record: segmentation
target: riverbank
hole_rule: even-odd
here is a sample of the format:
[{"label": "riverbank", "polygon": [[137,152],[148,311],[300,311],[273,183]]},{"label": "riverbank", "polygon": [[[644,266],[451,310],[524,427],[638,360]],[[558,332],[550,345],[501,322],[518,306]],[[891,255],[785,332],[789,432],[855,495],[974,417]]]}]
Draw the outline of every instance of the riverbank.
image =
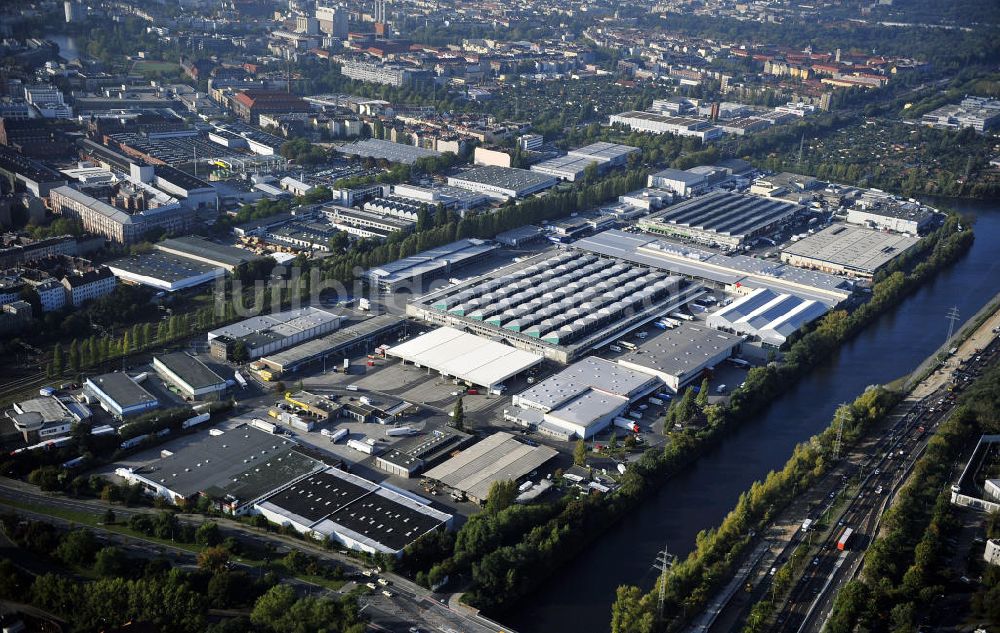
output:
[{"label": "riverbank", "polygon": [[697,533],[719,523],[735,504],[741,491],[785,462],[795,445],[826,427],[838,403],[849,400],[870,384],[883,384],[895,379],[930,355],[945,337],[948,323],[943,319],[947,310],[956,304],[964,314],[973,314],[996,293],[995,277],[1000,271],[992,245],[1000,236],[1000,207],[974,204],[956,210],[980,215],[976,225],[976,240],[967,254],[902,298],[897,307],[886,312],[837,349],[818,360],[819,364],[758,412],[731,428],[692,465],[667,479],[650,497],[617,523],[614,529],[590,544],[582,554],[557,571],[504,617],[514,627],[525,632],[555,630],[571,620],[582,633],[606,632],[610,607],[618,585],[635,584],[647,590],[658,577],[650,565],[666,543],[671,552],[685,557],[697,545]]},{"label": "riverbank", "polygon": [[[632,511],[670,477],[687,469],[724,438],[731,428],[767,406],[777,396],[797,382],[808,370],[857,334],[870,322],[891,308],[937,272],[961,256],[973,241],[972,232],[951,216],[939,230],[922,240],[914,254],[896,265],[901,268],[875,284],[870,300],[849,314],[839,310],[826,315],[814,329],[793,344],[782,363],[751,369],[743,386],[735,390],[727,405],[706,407],[707,425],[699,430],[673,433],[663,451],[649,450],[623,475],[620,488],[611,495],[589,496],[565,503],[554,517],[542,507],[535,512],[545,523],[537,524],[523,517],[529,511],[512,508],[466,524],[456,537],[450,556],[425,572],[428,579],[470,574],[472,581],[463,600],[492,614],[501,613],[516,601],[532,592],[552,571],[581,555],[586,547]],[[410,556],[403,560],[406,566],[416,557]],[[678,587],[678,597],[686,592],[684,587]],[[443,552],[448,544],[438,544]]]}]

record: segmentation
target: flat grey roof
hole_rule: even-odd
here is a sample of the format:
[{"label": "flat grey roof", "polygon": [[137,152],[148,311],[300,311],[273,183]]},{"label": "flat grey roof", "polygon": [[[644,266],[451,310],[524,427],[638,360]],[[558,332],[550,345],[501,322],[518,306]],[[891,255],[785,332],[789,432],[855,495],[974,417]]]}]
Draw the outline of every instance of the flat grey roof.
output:
[{"label": "flat grey roof", "polygon": [[88,378],[87,381],[92,383],[123,409],[147,403],[154,403],[158,400],[124,372],[114,372]]},{"label": "flat grey roof", "polygon": [[695,185],[704,182],[706,179],[705,175],[699,173],[676,169],[668,168],[650,175],[653,178],[658,178],[681,181],[688,185]]},{"label": "flat grey roof", "polygon": [[706,362],[724,352],[731,350],[742,342],[743,337],[702,326],[684,323],[679,328],[668,330],[654,330],[646,340],[634,351],[630,351],[619,357],[617,361],[649,368],[672,376],[685,377],[690,371],[702,368]]},{"label": "flat grey roof", "polygon": [[174,283],[215,271],[220,275],[224,274],[225,270],[219,266],[190,259],[163,251],[152,251],[152,252],[130,255],[107,263],[111,269],[125,271],[170,283]]},{"label": "flat grey roof", "polygon": [[464,260],[481,255],[499,248],[497,244],[483,240],[472,238],[457,241],[388,263],[368,271],[369,275],[385,283],[392,283],[400,280],[412,278],[418,275],[431,273],[443,268],[458,264]]},{"label": "flat grey roof", "polygon": [[397,327],[403,322],[403,318],[387,314],[373,317],[350,325],[330,334],[262,358],[262,361],[279,367],[283,370],[293,370],[299,365],[323,356],[332,354],[355,343],[360,339],[370,337]]},{"label": "flat grey roof", "polygon": [[481,501],[486,499],[491,485],[494,481],[511,480],[516,481],[544,464],[559,453],[554,449],[546,446],[530,446],[517,440],[514,435],[504,432],[498,432],[464,450],[454,457],[425,473],[425,477],[439,481],[450,488],[464,492],[471,497]]},{"label": "flat grey roof", "polygon": [[918,242],[918,238],[870,230],[854,226],[836,224],[785,247],[782,252],[871,274],[914,246]]},{"label": "flat grey roof", "polygon": [[667,224],[713,232],[729,236],[742,236],[774,223],[803,210],[801,205],[777,199],[723,191],[718,191],[687,200],[658,212],[646,218],[643,222]]},{"label": "flat grey roof", "polygon": [[227,336],[234,339],[238,339],[251,336],[255,334],[269,333],[279,337],[288,337],[311,328],[340,320],[340,316],[318,308],[308,306],[303,308],[253,317],[209,332],[209,340],[219,336]]},{"label": "flat grey roof", "polygon": [[231,495],[243,502],[251,501],[297,478],[325,467],[323,463],[293,450],[298,446],[293,441],[247,426],[241,426],[218,435],[204,434],[197,440],[169,455],[137,470],[136,474],[155,482],[185,497],[202,492],[218,497]]},{"label": "flat grey roof", "polygon": [[450,177],[450,179],[481,184],[519,191],[535,187],[546,185],[552,186],[557,182],[550,176],[533,172],[528,170],[495,166],[484,166],[465,171]]},{"label": "flat grey roof", "polygon": [[153,246],[158,250],[171,251],[181,254],[188,254],[210,260],[228,266],[237,266],[253,259],[259,259],[253,253],[236,247],[215,243],[201,237],[192,235],[163,240]]},{"label": "flat grey roof", "polygon": [[225,383],[225,380],[199,360],[183,352],[175,352],[154,357],[161,363],[195,390]]},{"label": "flat grey roof", "polygon": [[379,139],[367,139],[350,144],[339,146],[335,149],[342,153],[362,157],[383,158],[391,162],[396,162],[406,164],[412,164],[421,158],[441,156],[441,152]]}]

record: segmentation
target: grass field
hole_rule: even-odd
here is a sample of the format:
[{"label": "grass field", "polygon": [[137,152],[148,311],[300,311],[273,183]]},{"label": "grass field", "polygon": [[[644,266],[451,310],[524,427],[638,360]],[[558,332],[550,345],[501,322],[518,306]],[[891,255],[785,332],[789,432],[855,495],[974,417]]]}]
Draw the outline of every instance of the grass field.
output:
[{"label": "grass field", "polygon": [[174,62],[151,60],[144,60],[136,62],[133,68],[133,72],[145,74],[144,75],[156,73],[167,73],[175,71],[179,68],[179,64]]}]

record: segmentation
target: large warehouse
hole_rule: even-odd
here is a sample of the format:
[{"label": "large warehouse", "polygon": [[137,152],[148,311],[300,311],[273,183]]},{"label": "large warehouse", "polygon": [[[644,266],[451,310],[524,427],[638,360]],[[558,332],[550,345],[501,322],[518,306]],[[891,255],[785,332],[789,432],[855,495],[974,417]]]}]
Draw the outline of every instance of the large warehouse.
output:
[{"label": "large warehouse", "polygon": [[386,314],[372,317],[343,328],[333,333],[263,357],[259,360],[270,369],[280,373],[293,372],[306,365],[332,358],[335,361],[355,353],[370,353],[374,347],[382,342],[394,340],[394,335],[406,327],[406,320],[393,315]]},{"label": "large warehouse", "polygon": [[158,375],[178,389],[187,398],[202,398],[224,391],[227,386],[226,381],[195,357],[183,352],[175,352],[154,357],[152,365]]},{"label": "large warehouse", "polygon": [[663,384],[657,377],[648,372],[636,370],[621,364],[592,356],[583,359],[513,397],[512,404],[522,409],[542,412],[542,421],[537,425],[540,432],[564,438],[575,437],[586,439],[608,427],[616,417],[622,415],[630,404],[660,389]]},{"label": "large warehouse", "polygon": [[849,280],[825,273],[767,260],[740,255],[730,256],[692,246],[665,242],[652,237],[615,230],[610,230],[576,241],[571,248],[609,258],[613,261],[624,260],[643,266],[648,266],[719,288],[731,294],[748,294],[759,288],[769,288],[779,293],[793,294],[834,307],[853,294],[853,285]]},{"label": "large warehouse", "polygon": [[173,452],[166,450],[162,458],[139,468],[118,468],[115,473],[133,484],[140,483],[148,494],[161,497],[176,504],[204,494],[220,509],[231,514],[243,514],[251,509],[254,503],[304,477],[327,467],[324,463],[298,452],[293,441],[247,426],[241,426],[229,431],[198,435],[196,439]]},{"label": "large warehouse", "polygon": [[242,264],[259,258],[250,252],[233,246],[218,244],[197,236],[192,235],[162,240],[154,245],[154,249],[213,266],[224,268],[227,272],[231,272],[237,267]]},{"label": "large warehouse", "polygon": [[414,499],[352,474],[332,467],[304,478],[256,505],[256,510],[270,521],[316,538],[336,542],[352,550],[372,554],[383,553],[399,556],[404,548],[425,534],[437,529],[450,527],[452,516]]},{"label": "large warehouse", "polygon": [[801,205],[781,200],[731,192],[720,191],[711,193],[682,202],[640,220],[637,226],[648,232],[691,240],[708,244],[717,244],[734,248],[789,221],[805,209]]},{"label": "large warehouse", "polygon": [[474,502],[483,503],[487,497],[493,482],[508,480],[518,482],[556,456],[558,452],[554,448],[523,443],[510,433],[498,432],[462,451],[454,457],[425,473],[427,479],[438,481],[448,488],[463,494]]},{"label": "large warehouse", "polygon": [[339,328],[342,318],[328,311],[309,306],[309,307],[253,317],[209,332],[207,336],[212,356],[221,360],[230,360],[238,342],[245,344],[248,359],[255,359],[281,350],[328,333]]},{"label": "large warehouse", "polygon": [[511,198],[521,198],[557,185],[557,180],[550,176],[533,172],[528,170],[493,166],[485,166],[468,170],[453,176],[448,176],[448,185],[482,193],[492,198],[504,200]]},{"label": "large warehouse", "polygon": [[821,302],[805,299],[797,295],[779,293],[767,288],[761,288],[708,316],[707,323],[710,327],[756,338],[768,345],[779,347],[795,332],[826,313],[829,308]]},{"label": "large warehouse", "polygon": [[698,138],[704,142],[722,137],[724,133],[722,129],[705,120],[681,116],[672,116],[643,111],[629,111],[610,116],[610,125],[619,124],[630,130],[660,134],[666,133],[681,136],[686,136]]},{"label": "large warehouse", "polygon": [[676,329],[656,331],[635,350],[628,352],[616,360],[620,365],[641,372],[658,376],[673,392],[678,392],[687,385],[700,379],[703,370],[713,367],[737,353],[744,337],[701,326],[685,323]]},{"label": "large warehouse", "polygon": [[548,252],[468,281],[429,293],[413,300],[407,306],[407,314],[430,322],[468,330],[489,339],[500,339],[511,345],[562,363],[571,362],[588,351],[679,307],[701,295],[704,289],[657,270],[620,261],[610,263],[596,256],[580,252]]},{"label": "large warehouse", "polygon": [[415,254],[370,270],[366,273],[369,280],[382,293],[391,293],[404,286],[419,292],[424,281],[436,276],[445,275],[458,268],[481,261],[499,248],[498,244],[474,238],[468,238]]},{"label": "large warehouse", "polygon": [[442,327],[388,349],[385,354],[440,372],[444,376],[457,378],[470,384],[491,388],[541,363],[543,359],[541,355],[519,349],[449,327]]},{"label": "large warehouse", "polygon": [[839,224],[835,224],[783,248],[781,256],[782,261],[797,266],[820,270],[825,272],[865,278],[871,278],[894,259],[916,245],[918,238],[905,235],[893,234]]},{"label": "large warehouse", "polygon": [[125,282],[146,286],[160,290],[172,292],[205,284],[225,275],[225,271],[223,267],[194,260],[167,252],[153,251],[152,252],[135,254],[109,262],[107,266],[116,277]]},{"label": "large warehouse", "polygon": [[84,394],[96,400],[105,410],[117,418],[121,418],[145,412],[158,407],[160,402],[135,380],[121,371],[86,378],[84,385]]},{"label": "large warehouse", "polygon": [[641,152],[638,148],[607,142],[597,142],[568,152],[565,156],[558,157],[537,163],[531,166],[529,170],[552,176],[559,179],[572,182],[581,178],[589,165],[596,165],[599,172],[603,172],[611,168],[626,165],[629,155]]}]

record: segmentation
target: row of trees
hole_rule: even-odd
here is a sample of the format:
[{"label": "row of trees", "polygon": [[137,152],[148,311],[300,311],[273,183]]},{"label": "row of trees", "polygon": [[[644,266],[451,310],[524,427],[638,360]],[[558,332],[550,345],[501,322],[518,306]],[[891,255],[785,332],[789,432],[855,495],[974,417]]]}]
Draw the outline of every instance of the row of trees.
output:
[{"label": "row of trees", "polygon": [[[652,631],[675,626],[704,605],[710,595],[729,574],[749,542],[748,532],[766,524],[772,514],[790,501],[795,490],[802,490],[829,468],[834,426],[829,429],[798,446],[782,471],[770,473],[763,482],[756,482],[718,528],[700,533],[694,550],[686,560],[675,565],[664,580],[668,612],[674,616],[657,626],[654,610],[656,592],[644,595],[635,587],[620,587],[612,614],[613,631]],[[904,269],[922,254],[925,258],[906,275],[901,269],[888,274],[875,284],[871,299],[851,313],[836,311],[825,316],[814,329],[793,343],[781,362],[751,369],[743,386],[734,391],[726,407],[708,407],[708,426],[693,435],[693,446],[702,446],[720,438],[728,425],[744,419],[764,406],[812,367],[827,357],[840,345],[926,280],[932,274],[958,257],[971,242],[971,231],[958,231],[958,217],[951,217],[940,230],[925,238],[918,246],[918,253],[895,264]],[[896,401],[899,395],[876,387],[867,391],[849,406],[838,409],[834,420],[844,419],[844,443],[852,443]]]},{"label": "row of trees", "polygon": [[[198,570],[187,572],[162,558],[133,558],[117,546],[102,547],[90,530],[61,531],[44,522],[24,520],[16,515],[4,515],[0,520],[5,534],[17,545],[37,557],[52,561],[46,567],[55,571],[33,577],[6,558],[0,562],[0,597],[37,606],[64,619],[70,631],[97,631],[131,622],[147,622],[166,632],[253,633],[319,633],[325,631],[361,633],[366,627],[353,594],[337,600],[299,596],[293,586],[283,583],[274,569],[326,575],[315,559],[295,551],[266,565],[273,570],[256,577],[227,565],[236,543],[222,539],[215,524],[209,522],[186,534],[185,541],[204,546],[198,558]],[[170,514],[146,520],[149,526],[133,520],[142,533],[167,539],[181,528]],[[209,624],[208,609],[248,610],[249,614]],[[81,582],[77,574],[96,578]]]},{"label": "row of trees", "polygon": [[[924,254],[930,248],[934,253],[905,277],[904,285],[895,277],[885,280],[869,303],[855,311],[847,328],[847,313],[837,313],[821,322],[814,332],[797,341],[786,356],[793,364],[752,369],[744,386],[735,390],[728,406],[705,406],[706,425],[673,433],[663,450],[650,449],[627,469],[617,490],[609,495],[590,495],[580,499],[565,498],[553,503],[513,507],[494,515],[482,514],[472,518],[458,533],[452,550],[446,537],[435,538],[437,557],[427,551],[435,548],[422,545],[404,557],[404,566],[430,584],[445,577],[465,577],[472,581],[463,599],[477,608],[497,612],[532,590],[554,569],[571,558],[638,503],[666,477],[680,471],[725,434],[729,426],[745,419],[772,399],[833,349],[901,298],[911,276],[923,281],[929,273],[951,262],[969,242],[965,232],[957,231],[957,219],[923,242]],[[701,604],[720,577],[719,572],[733,563],[734,557],[719,554],[723,550],[739,553],[747,539],[733,537],[744,533],[749,521],[760,520],[760,497],[774,503],[790,493],[783,489],[794,478],[825,463],[822,451],[818,454],[802,453],[787,475],[769,484],[777,487],[765,495],[759,487],[752,492],[720,538],[701,537],[695,558],[678,565],[667,586],[677,613]],[[618,630],[631,631],[641,621],[653,626],[652,600],[634,588],[624,589],[616,609],[616,618],[629,624]],[[892,394],[874,389],[841,415],[849,415],[847,438],[877,417],[892,401]]]},{"label": "row of trees", "polygon": [[[952,553],[947,541],[961,529],[961,523],[953,513],[948,486],[952,481],[953,469],[965,450],[980,434],[1000,431],[996,413],[1000,408],[1000,368],[993,367],[962,395],[959,406],[929,441],[924,454],[915,465],[906,485],[899,491],[896,501],[883,517],[882,534],[867,551],[861,578],[848,583],[837,597],[828,625],[830,633],[843,633],[858,630],[905,632],[915,631],[922,618],[933,612],[938,596],[948,593],[947,585],[956,579],[949,577],[948,562]],[[979,598],[978,610],[994,622],[1000,617],[1000,604]],[[992,570],[984,580],[993,584],[983,593],[997,595],[996,582],[1000,574]]]}]

